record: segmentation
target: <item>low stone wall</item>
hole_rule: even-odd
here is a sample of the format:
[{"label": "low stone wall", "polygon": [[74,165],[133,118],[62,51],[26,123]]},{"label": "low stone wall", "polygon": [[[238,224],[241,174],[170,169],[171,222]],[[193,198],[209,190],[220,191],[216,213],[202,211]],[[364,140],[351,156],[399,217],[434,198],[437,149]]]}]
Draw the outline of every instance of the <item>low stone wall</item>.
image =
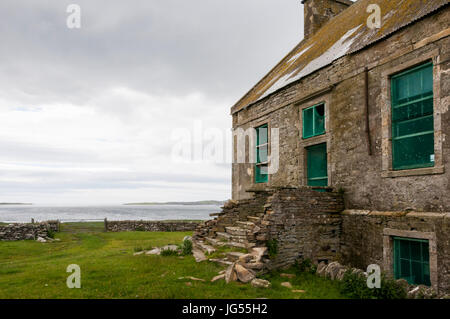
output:
[{"label": "low stone wall", "polygon": [[46,221],[48,222],[36,223],[15,223],[4,226],[0,226],[0,240],[6,241],[23,240],[35,240],[39,237],[48,238],[49,231],[55,232],[59,232],[59,221]]},{"label": "low stone wall", "polygon": [[370,264],[379,264],[385,272],[392,274],[393,255],[392,238],[395,236],[428,239],[430,247],[430,277],[432,285],[438,292],[450,293],[450,242],[449,238],[450,228],[450,213],[406,212],[389,212],[354,210],[347,210],[342,213],[341,246],[341,262],[359,268],[365,269]]},{"label": "low stone wall", "polygon": [[340,213],[344,208],[344,202],[341,194],[329,191],[319,192],[305,187],[303,188],[286,188],[276,191],[266,206],[266,212],[261,223],[261,231],[256,238],[260,240],[275,240],[277,247],[277,253],[270,263],[270,268],[284,267],[292,264],[299,259],[309,259],[317,263],[323,261],[327,262],[335,259],[339,251],[339,241],[341,221]]},{"label": "low stone wall", "polygon": [[110,232],[133,231],[163,232],[173,232],[194,231],[200,222],[188,221],[169,221],[171,222],[163,221],[130,221],[132,220],[124,221],[111,221],[105,220],[105,230]]}]

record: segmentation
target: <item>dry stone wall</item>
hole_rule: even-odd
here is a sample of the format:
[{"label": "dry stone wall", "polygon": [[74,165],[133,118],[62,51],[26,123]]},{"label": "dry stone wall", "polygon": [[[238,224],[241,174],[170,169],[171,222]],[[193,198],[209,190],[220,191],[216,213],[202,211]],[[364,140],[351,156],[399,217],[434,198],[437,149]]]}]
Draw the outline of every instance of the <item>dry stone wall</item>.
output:
[{"label": "dry stone wall", "polygon": [[0,226],[0,240],[6,241],[25,240],[36,240],[38,237],[47,238],[49,234],[49,231],[55,232],[59,232],[59,221],[47,221],[49,222],[35,223],[15,223],[4,226]]},{"label": "dry stone wall", "polygon": [[110,232],[131,231],[137,231],[160,232],[191,231],[195,230],[199,223],[194,221],[175,221],[171,222],[161,221],[111,221],[105,220],[105,230]]}]

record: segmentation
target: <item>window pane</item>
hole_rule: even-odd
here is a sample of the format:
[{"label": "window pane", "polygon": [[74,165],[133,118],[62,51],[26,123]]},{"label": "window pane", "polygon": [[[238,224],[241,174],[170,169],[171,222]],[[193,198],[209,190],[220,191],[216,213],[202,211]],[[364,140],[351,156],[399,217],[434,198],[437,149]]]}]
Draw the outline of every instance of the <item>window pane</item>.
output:
[{"label": "window pane", "polygon": [[326,143],[322,143],[324,144],[315,145],[307,148],[307,170],[308,186],[328,186],[327,169],[327,162]]},{"label": "window pane", "polygon": [[255,168],[255,182],[258,183],[263,183],[268,181],[268,166],[266,165],[256,165]]},{"label": "window pane", "polygon": [[314,112],[313,108],[310,108],[303,111],[303,136],[304,138],[313,136],[314,135],[313,126],[313,112]]},{"label": "window pane", "polygon": [[267,162],[268,158],[268,146],[266,145],[257,148],[257,163],[266,162]]},{"label": "window pane", "polygon": [[324,105],[322,104],[317,106],[313,109],[315,110],[314,114],[315,128],[314,135],[318,135],[324,133],[325,129],[324,125],[325,121],[324,110]]},{"label": "window pane", "polygon": [[393,140],[393,155],[394,169],[399,169],[407,167],[419,167],[434,166],[434,133]]},{"label": "window pane", "polygon": [[392,151],[393,169],[403,169],[434,166],[434,129],[433,106],[433,91],[432,64],[429,63],[421,67],[407,71],[397,76],[393,77],[392,82]]},{"label": "window pane", "polygon": [[264,144],[268,142],[268,130],[267,125],[263,125],[265,126],[258,127],[257,130],[257,145],[259,145]]}]

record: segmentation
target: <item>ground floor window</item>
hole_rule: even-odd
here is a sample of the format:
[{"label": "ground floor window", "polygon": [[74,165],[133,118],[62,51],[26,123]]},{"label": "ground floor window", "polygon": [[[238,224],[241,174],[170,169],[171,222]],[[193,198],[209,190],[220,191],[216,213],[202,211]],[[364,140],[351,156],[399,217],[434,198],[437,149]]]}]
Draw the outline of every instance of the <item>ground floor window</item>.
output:
[{"label": "ground floor window", "polygon": [[417,285],[421,284],[429,286],[431,285],[430,280],[429,249],[429,244],[428,240],[398,237],[394,237],[394,275],[396,280],[401,278],[407,280],[409,284]]},{"label": "ground floor window", "polygon": [[327,163],[327,150],[326,143],[310,146],[306,148],[307,156],[307,186],[328,186]]}]

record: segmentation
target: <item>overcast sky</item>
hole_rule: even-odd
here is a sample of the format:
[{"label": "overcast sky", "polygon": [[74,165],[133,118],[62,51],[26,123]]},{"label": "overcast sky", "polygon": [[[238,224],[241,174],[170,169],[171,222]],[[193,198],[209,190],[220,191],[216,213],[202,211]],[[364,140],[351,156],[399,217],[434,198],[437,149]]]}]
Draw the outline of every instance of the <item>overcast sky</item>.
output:
[{"label": "overcast sky", "polygon": [[[193,131],[194,125],[203,125],[203,133],[210,127],[230,135],[231,122],[230,107],[303,38],[303,8],[299,0],[85,0],[38,0],[1,0],[0,5],[0,202],[32,202],[38,204],[110,204],[139,201],[227,199],[231,196],[231,164],[210,162],[182,163],[173,161],[174,133],[182,129]],[[71,2],[81,6],[81,29],[70,29],[66,27],[67,7]]]}]

